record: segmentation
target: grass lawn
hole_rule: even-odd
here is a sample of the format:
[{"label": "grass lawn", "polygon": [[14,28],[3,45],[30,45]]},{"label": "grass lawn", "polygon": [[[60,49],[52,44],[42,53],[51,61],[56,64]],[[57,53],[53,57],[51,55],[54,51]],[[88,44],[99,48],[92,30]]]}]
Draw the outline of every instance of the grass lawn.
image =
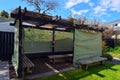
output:
[{"label": "grass lawn", "polygon": [[119,58],[120,58],[120,53],[112,53],[112,56]]},{"label": "grass lawn", "polygon": [[109,51],[113,53],[111,55],[115,57],[120,58],[120,46],[116,46],[115,48],[109,48],[108,52]]},{"label": "grass lawn", "polygon": [[100,65],[89,67],[90,68],[86,71],[85,71],[81,69],[72,70],[67,72],[57,74],[57,75],[47,77],[35,79],[36,80],[120,80],[120,65],[111,64],[107,64],[105,65]]}]

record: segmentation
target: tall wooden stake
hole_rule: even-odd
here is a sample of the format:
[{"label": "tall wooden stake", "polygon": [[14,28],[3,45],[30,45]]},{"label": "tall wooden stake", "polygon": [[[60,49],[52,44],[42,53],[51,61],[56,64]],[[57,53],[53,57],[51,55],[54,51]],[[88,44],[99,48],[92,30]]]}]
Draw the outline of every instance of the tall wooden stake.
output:
[{"label": "tall wooden stake", "polygon": [[52,53],[54,53],[55,49],[55,44],[53,44],[53,41],[55,41],[55,30],[53,30],[52,37]]},{"label": "tall wooden stake", "polygon": [[[71,60],[74,60],[74,47],[75,35],[75,28],[73,28],[73,59]],[[72,63],[73,63],[73,62],[72,61]]]},{"label": "tall wooden stake", "polygon": [[22,70],[22,28],[23,30],[22,25],[22,18],[21,7],[19,7],[19,11],[18,15],[19,19],[19,60],[17,74],[18,72],[18,77],[21,78],[23,77]]}]

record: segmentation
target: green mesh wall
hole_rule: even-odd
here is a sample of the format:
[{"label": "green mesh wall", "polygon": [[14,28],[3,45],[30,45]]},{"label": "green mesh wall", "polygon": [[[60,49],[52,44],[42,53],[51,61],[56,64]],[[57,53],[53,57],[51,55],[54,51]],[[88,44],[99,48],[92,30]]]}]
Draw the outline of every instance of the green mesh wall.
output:
[{"label": "green mesh wall", "polygon": [[[51,45],[52,37],[52,31],[47,30],[33,29],[26,29],[25,27],[24,31],[24,35],[23,42],[24,52],[27,53],[37,53],[48,52],[52,52],[52,43]],[[55,38],[56,42],[55,47],[55,51],[72,51],[73,45],[72,47],[73,43],[73,33],[67,32],[65,32],[55,31]]]},{"label": "green mesh wall", "polygon": [[55,46],[55,52],[60,51],[72,51],[73,49],[73,33],[68,32],[64,32],[56,31],[55,34],[56,43]]},{"label": "green mesh wall", "polygon": [[78,60],[83,59],[85,59],[93,57],[97,57],[102,55],[102,42],[101,33],[97,32],[96,33],[83,31],[77,29],[75,30],[75,34],[74,49],[74,57],[73,61],[75,66],[77,65],[78,61]]},{"label": "green mesh wall", "polygon": [[15,70],[17,76],[18,76],[17,72],[19,65],[19,22],[18,19],[14,28],[15,28],[14,42],[14,54],[12,56],[12,63]]},{"label": "green mesh wall", "polygon": [[52,31],[45,30],[31,29],[24,29],[24,42],[23,40],[24,52],[27,53],[36,53],[47,52],[51,52],[51,46],[52,48],[51,44],[52,36],[51,38],[52,34]]}]

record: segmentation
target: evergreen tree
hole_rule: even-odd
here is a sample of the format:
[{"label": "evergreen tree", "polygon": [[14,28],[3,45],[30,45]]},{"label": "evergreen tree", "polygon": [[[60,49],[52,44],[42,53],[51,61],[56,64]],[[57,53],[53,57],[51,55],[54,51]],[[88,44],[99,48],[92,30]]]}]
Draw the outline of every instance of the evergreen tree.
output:
[{"label": "evergreen tree", "polygon": [[2,17],[8,18],[9,16],[8,12],[4,10],[2,10],[0,14],[1,18]]}]

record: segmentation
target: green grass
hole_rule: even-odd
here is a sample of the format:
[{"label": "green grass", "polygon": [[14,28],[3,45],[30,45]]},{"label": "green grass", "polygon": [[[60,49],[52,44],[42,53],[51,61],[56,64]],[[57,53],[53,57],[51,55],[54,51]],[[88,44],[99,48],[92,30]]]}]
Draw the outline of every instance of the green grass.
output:
[{"label": "green grass", "polygon": [[112,56],[119,58],[120,58],[120,53],[112,53]]},{"label": "green grass", "polygon": [[120,46],[116,46],[115,48],[108,48],[108,52],[109,51],[113,53],[111,55],[115,57],[120,58]]},{"label": "green grass", "polygon": [[81,69],[72,70],[67,72],[57,74],[57,75],[47,77],[35,79],[36,80],[120,80],[120,65],[106,64],[108,65],[101,65],[89,67],[90,68],[86,71],[85,71]]}]

